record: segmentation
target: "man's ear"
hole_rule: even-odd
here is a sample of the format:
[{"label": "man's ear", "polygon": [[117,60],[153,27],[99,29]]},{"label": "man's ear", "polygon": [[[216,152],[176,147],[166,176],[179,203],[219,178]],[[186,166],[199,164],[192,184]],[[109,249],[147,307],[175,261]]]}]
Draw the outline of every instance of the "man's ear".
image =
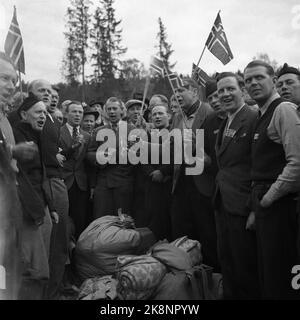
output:
[{"label": "man's ear", "polygon": [[278,79],[278,77],[277,76],[273,76],[273,79],[272,80],[274,85],[276,86]]},{"label": "man's ear", "polygon": [[22,119],[23,120],[27,120],[27,112],[23,110],[22,110],[20,114]]},{"label": "man's ear", "polygon": [[193,96],[199,98],[199,93],[197,89],[198,88],[194,88],[190,87],[190,89],[193,93]]}]

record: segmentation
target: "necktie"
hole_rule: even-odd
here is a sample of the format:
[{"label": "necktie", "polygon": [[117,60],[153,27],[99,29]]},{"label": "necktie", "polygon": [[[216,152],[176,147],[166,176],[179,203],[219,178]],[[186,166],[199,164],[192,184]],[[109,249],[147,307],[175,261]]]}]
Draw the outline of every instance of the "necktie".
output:
[{"label": "necktie", "polygon": [[77,127],[73,127],[72,137],[74,141],[75,140],[76,140],[78,136],[78,132]]},{"label": "necktie", "polygon": [[227,131],[229,128],[229,118],[227,118],[226,124],[223,132],[222,143],[224,143],[224,141],[227,136]]}]

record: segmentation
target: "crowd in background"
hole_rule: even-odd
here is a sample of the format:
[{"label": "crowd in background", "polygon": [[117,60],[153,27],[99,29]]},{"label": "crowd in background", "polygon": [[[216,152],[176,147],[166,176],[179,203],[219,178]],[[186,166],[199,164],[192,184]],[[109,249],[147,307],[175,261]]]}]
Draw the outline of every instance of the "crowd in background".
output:
[{"label": "crowd in background", "polygon": [[[291,287],[291,269],[299,263],[299,209],[297,205],[300,181],[300,73],[298,69],[285,65],[276,76],[271,66],[261,61],[252,61],[244,69],[244,79],[232,72],[221,73],[206,85],[206,101],[199,101],[199,84],[191,78],[184,78],[182,86],[169,99],[158,92],[145,102],[133,98],[125,102],[118,97],[108,97],[107,102],[95,101],[91,103],[70,100],[59,102],[59,90],[46,80],[34,80],[29,84],[28,93],[14,93],[17,79],[15,70],[9,59],[0,53],[0,81],[1,115],[0,124],[1,188],[6,190],[8,186],[13,190],[1,192],[1,234],[3,238],[0,261],[9,270],[5,297],[15,299],[58,299],[65,288],[67,266],[72,266],[72,251],[81,234],[92,221],[106,215],[117,215],[119,210],[133,217],[137,227],[148,227],[158,240],[174,240],[185,235],[201,243],[204,262],[223,274],[224,299],[276,299],[299,298],[299,293]],[[196,130],[204,128],[204,172],[198,175],[187,175],[185,169],[192,165],[184,161],[180,164],[163,162],[161,156],[158,163],[138,164],[126,163],[100,164],[98,150],[102,143],[97,137],[104,129],[114,130],[118,141],[120,124],[126,124],[128,133],[135,129],[144,129],[149,136],[152,129],[191,129],[193,134],[190,138],[194,141]],[[122,150],[118,145],[115,150],[108,150],[104,156],[118,156]],[[158,143],[163,151],[165,141],[161,139]],[[177,148],[171,142],[171,154]]]}]

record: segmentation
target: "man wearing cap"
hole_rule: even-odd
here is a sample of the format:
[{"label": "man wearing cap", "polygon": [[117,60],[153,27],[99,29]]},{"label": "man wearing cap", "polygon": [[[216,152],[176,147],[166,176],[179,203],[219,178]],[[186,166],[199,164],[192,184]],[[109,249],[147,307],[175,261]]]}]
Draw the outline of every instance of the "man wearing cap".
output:
[{"label": "man wearing cap", "polygon": [[[298,106],[297,110],[298,112],[299,118],[300,116],[300,72],[297,68],[289,66],[286,62],[280,72],[279,70],[278,78],[276,86],[277,86],[277,90],[281,97],[286,100],[292,102]],[[298,204],[297,209],[300,214],[300,194],[298,197]],[[299,245],[300,247],[300,242]]]},{"label": "man wearing cap", "polygon": [[290,66],[286,63],[284,65],[279,72],[277,77],[278,77],[276,85],[277,90],[279,94],[282,98],[295,104],[298,106],[298,111],[300,115],[300,72],[297,68]]},{"label": "man wearing cap", "polygon": [[22,119],[14,128],[15,139],[19,142],[26,142],[35,146],[37,151],[35,157],[29,161],[17,161],[20,171],[18,175],[18,181],[20,184],[20,197],[23,209],[22,240],[23,257],[25,264],[20,295],[20,299],[39,300],[44,298],[43,296],[47,283],[45,280],[49,278],[49,266],[48,262],[49,256],[52,224],[57,223],[59,219],[52,199],[44,190],[43,186],[46,179],[45,170],[43,162],[43,155],[41,151],[41,132],[46,120],[46,107],[44,103],[31,94],[24,100],[19,109]]},{"label": "man wearing cap", "polygon": [[[217,247],[216,230],[214,217],[214,213],[211,202],[211,191],[207,184],[208,177],[202,174],[194,175],[186,175],[187,164],[174,164],[173,183],[172,191],[173,193],[173,200],[171,213],[172,223],[172,231],[174,239],[186,235],[193,239],[199,240],[202,246],[204,259],[204,263],[212,266],[218,269]],[[195,135],[197,129],[202,129],[207,118],[213,111],[211,107],[206,103],[199,101],[199,86],[192,78],[184,78],[184,86],[179,88],[176,94],[181,110],[174,118],[171,129],[175,128],[184,129],[191,129]],[[205,155],[205,166],[209,165],[210,159]]]},{"label": "man wearing cap", "polygon": [[142,102],[143,101],[131,99],[133,100],[128,100],[125,105],[125,107],[127,111],[127,121],[132,124],[137,128],[141,128],[145,130],[149,130],[151,126],[147,123],[143,117],[143,109]]},{"label": "man wearing cap", "polygon": [[69,105],[66,106],[66,111],[67,123],[61,127],[60,136],[60,141],[59,145],[65,152],[66,156],[66,160],[62,169],[63,174],[63,178],[68,190],[69,204],[69,215],[74,222],[76,239],[80,236],[81,232],[86,228],[87,224],[87,216],[86,218],[88,199],[88,179],[84,160],[87,152],[87,148],[89,143],[90,135],[80,128],[83,116],[83,108],[80,102],[76,101],[72,101]]},{"label": "man wearing cap", "polygon": [[256,101],[259,107],[259,116],[255,124],[251,156],[252,164],[251,175],[252,183],[251,206],[255,216],[256,234],[258,250],[258,262],[260,277],[260,285],[262,292],[262,297],[268,299],[291,299],[299,297],[299,291],[293,289],[291,284],[292,276],[292,267],[300,263],[297,255],[297,239],[298,235],[296,205],[296,193],[299,189],[300,173],[300,120],[297,114],[297,106],[290,102],[284,101],[276,91],[276,79],[273,68],[268,64],[259,60],[249,62],[245,69],[244,76],[246,88],[251,97]]},{"label": "man wearing cap", "polygon": [[95,128],[99,127],[105,124],[107,124],[107,116],[104,111],[103,109],[104,103],[101,101],[96,100],[92,100],[89,105],[90,106],[90,110],[93,111],[98,112],[98,116],[96,117],[95,124]]},{"label": "man wearing cap", "polygon": [[250,175],[251,163],[250,159],[253,127],[258,113],[246,105],[243,97],[244,83],[240,81],[236,74],[229,72],[225,72],[218,75],[217,80],[218,96],[223,109],[227,114],[219,129],[216,144],[216,155],[219,168],[216,179],[216,192],[214,202],[216,210],[216,220],[218,240],[218,251],[223,277],[224,299],[259,299],[259,284],[258,279],[255,235],[251,229],[252,218],[247,203],[251,190],[251,179]]},{"label": "man wearing cap", "polygon": [[91,134],[94,129],[96,125],[96,120],[97,120],[99,116],[99,112],[93,109],[89,106],[84,109],[83,118],[81,126],[82,130],[86,131],[87,133]]}]

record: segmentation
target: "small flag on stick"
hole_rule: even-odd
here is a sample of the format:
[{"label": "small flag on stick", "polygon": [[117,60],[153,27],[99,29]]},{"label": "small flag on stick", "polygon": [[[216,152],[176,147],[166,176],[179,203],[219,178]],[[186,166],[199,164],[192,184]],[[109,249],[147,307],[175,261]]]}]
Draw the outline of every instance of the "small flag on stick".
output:
[{"label": "small flag on stick", "polygon": [[193,63],[192,73],[192,77],[201,87],[205,88],[207,82],[211,81],[211,78],[199,67],[198,67]]},{"label": "small flag on stick", "polygon": [[169,79],[169,80],[171,83],[174,89],[175,90],[180,89],[178,88],[183,87],[183,83],[181,78],[179,77],[177,73],[172,73],[168,75]]},{"label": "small flag on stick", "polygon": [[206,42],[206,45],[209,51],[225,65],[233,59],[233,55],[229,46],[226,35],[224,31],[221,19],[219,12],[218,14],[215,21],[210,33]]},{"label": "small flag on stick", "polygon": [[15,6],[13,16],[5,42],[5,53],[11,58],[15,65],[16,69],[24,74],[25,74],[25,62],[24,55],[23,42],[20,30],[17,19],[16,8]]},{"label": "small flag on stick", "polygon": [[164,73],[165,67],[164,69],[164,64],[163,60],[155,56],[152,56],[151,59],[150,64],[150,68],[156,72],[160,74],[164,77],[165,75],[165,71]]}]

